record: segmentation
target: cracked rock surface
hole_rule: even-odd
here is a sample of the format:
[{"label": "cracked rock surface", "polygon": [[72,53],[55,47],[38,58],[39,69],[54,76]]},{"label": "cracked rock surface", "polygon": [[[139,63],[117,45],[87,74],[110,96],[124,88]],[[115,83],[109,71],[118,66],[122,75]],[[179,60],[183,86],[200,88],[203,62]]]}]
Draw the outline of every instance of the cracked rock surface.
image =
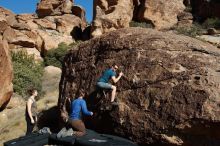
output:
[{"label": "cracked rock surface", "polygon": [[[219,129],[220,119],[219,113],[220,109],[219,103],[220,99],[220,50],[211,45],[189,37],[174,34],[170,32],[161,32],[151,29],[129,28],[110,32],[81,44],[78,47],[74,48],[66,55],[60,84],[60,93],[58,105],[61,110],[68,109],[68,103],[66,99],[69,97],[75,97],[78,89],[82,88],[86,89],[88,96],[87,101],[89,110],[95,111],[94,117],[87,120],[87,126],[103,133],[107,133],[116,134],[130,139],[144,145],[149,144],[166,143],[176,145],[189,145],[215,145],[219,145],[220,139]],[[117,63],[120,69],[124,72],[125,76],[116,84],[117,88],[117,92],[116,97],[120,104],[117,106],[110,106],[110,92],[104,91],[106,95],[101,91],[96,90],[96,82],[102,72],[112,63]]]}]

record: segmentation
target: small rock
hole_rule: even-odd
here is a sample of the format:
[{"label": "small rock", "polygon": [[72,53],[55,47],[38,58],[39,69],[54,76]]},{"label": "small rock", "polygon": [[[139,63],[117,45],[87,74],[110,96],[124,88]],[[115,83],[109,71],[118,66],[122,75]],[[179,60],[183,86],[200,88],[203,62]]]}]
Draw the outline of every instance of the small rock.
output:
[{"label": "small rock", "polygon": [[218,33],[216,29],[214,28],[210,28],[207,30],[207,34],[210,35],[214,35]]}]

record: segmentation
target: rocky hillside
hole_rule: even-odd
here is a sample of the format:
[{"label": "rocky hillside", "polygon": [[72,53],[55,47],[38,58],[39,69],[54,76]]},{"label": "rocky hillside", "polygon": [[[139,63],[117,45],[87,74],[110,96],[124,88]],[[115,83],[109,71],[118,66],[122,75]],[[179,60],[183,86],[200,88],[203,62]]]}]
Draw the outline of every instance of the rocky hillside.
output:
[{"label": "rocky hillside", "polygon": [[70,0],[56,0],[52,1],[48,0],[41,0],[38,5],[36,11],[37,14],[21,14],[17,15],[8,10],[4,9],[5,8],[0,8],[0,20],[1,28],[0,32],[3,39],[8,41],[10,49],[17,49],[15,50],[21,49],[26,50],[30,54],[35,54],[37,59],[41,59],[40,54],[44,53],[48,50],[57,47],[59,43],[64,42],[68,44],[72,43],[75,40],[72,37],[71,33],[74,33],[74,29],[78,28],[83,29],[86,27],[85,15],[85,11],[81,7],[77,6],[73,6],[73,2]]},{"label": "rocky hillside", "polygon": [[201,22],[203,22],[208,18],[220,18],[219,7],[220,9],[220,2],[217,0],[171,0],[168,2],[165,0],[105,0],[94,0],[94,14],[92,26],[91,36],[94,37],[99,36],[107,32],[121,28],[129,27],[129,23],[133,21],[141,23],[145,23],[150,25],[154,28],[160,30],[164,30],[172,28],[176,25],[185,26],[191,26],[194,20]]},{"label": "rocky hillside", "polygon": [[9,100],[12,93],[12,67],[9,52],[14,51],[25,50],[29,55],[33,54],[36,60],[42,60],[41,56],[45,54],[48,50],[55,48],[62,42],[69,44],[75,41],[75,37],[81,34],[75,35],[78,31],[75,30],[84,30],[86,26],[85,13],[84,9],[79,6],[75,6],[71,0],[41,0],[38,5],[36,10],[36,14],[21,14],[17,15],[10,11],[4,8],[0,7],[0,39],[1,51],[0,49],[1,56],[0,69],[3,74],[0,78],[1,87],[0,92],[0,107],[6,104]]},{"label": "rocky hillside", "polygon": [[107,0],[94,0],[94,14],[92,28],[92,32],[91,34],[93,37],[98,36],[106,32],[107,32],[121,28],[128,27],[131,20],[142,22],[150,23],[154,28],[159,29],[166,29],[171,27],[176,24],[179,21],[177,16],[184,11],[185,7],[183,0],[172,0],[168,2],[165,0],[111,0],[113,1]]},{"label": "rocky hillside", "polygon": [[10,57],[9,50],[8,46],[7,41],[1,39],[0,37],[0,73],[1,71],[0,80],[0,111],[3,110],[9,101],[11,96],[13,92],[13,87],[12,83],[13,73],[12,65]]},{"label": "rocky hillside", "polygon": [[[152,29],[128,28],[111,32],[86,42],[75,48],[65,57],[65,66],[63,67],[60,85],[60,90],[59,105],[60,109],[64,109],[66,97],[75,96],[79,88],[85,88],[88,95],[88,101],[90,110],[94,111],[95,115],[92,119],[88,120],[89,125],[93,128],[99,131],[117,134],[131,139],[141,144],[173,143],[175,145],[197,146],[198,145],[210,145],[211,141],[219,142],[220,135],[218,134],[220,119],[219,113],[220,111],[219,103],[220,87],[220,67],[219,63],[220,57],[220,50],[213,46],[198,40],[187,37],[174,34],[170,32],[160,32]],[[120,106],[112,107],[110,104],[110,99],[107,92],[106,98],[103,93],[96,90],[96,82],[102,71],[108,67],[111,63],[117,63],[120,69],[124,72],[125,76],[117,83],[117,98],[120,102]]]}]

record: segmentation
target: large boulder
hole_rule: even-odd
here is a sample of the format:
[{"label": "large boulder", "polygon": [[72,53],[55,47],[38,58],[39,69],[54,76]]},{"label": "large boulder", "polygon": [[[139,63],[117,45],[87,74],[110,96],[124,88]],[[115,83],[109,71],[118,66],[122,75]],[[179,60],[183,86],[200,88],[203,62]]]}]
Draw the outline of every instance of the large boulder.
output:
[{"label": "large boulder", "polygon": [[35,61],[38,62],[42,62],[43,60],[43,58],[41,56],[40,51],[35,48],[29,48],[20,46],[22,47],[19,47],[21,48],[17,47],[13,49],[10,50],[15,53],[22,51],[26,53],[27,53],[28,56],[32,56]]},{"label": "large boulder", "polygon": [[85,23],[83,23],[87,21],[81,21],[83,20],[78,17],[74,15],[66,14],[65,15],[59,16],[57,16],[55,17],[56,21],[56,27],[58,28],[56,28],[58,32],[60,32],[62,34],[70,35],[72,34],[72,30],[73,32],[75,27],[76,29],[76,27],[82,29],[86,28],[85,27]]},{"label": "large boulder", "polygon": [[[145,145],[160,142],[171,143],[175,145],[181,145],[181,144],[194,146],[211,144],[211,142],[220,142],[219,128],[220,120],[220,108],[219,104],[220,100],[220,66],[219,62],[220,58],[220,50],[213,46],[196,39],[179,35],[169,32],[160,32],[152,29],[128,28],[111,32],[86,42],[73,49],[65,56],[60,85],[60,93],[58,105],[63,113],[68,105],[67,98],[75,97],[79,88],[84,88],[89,96],[87,97],[88,108],[95,113],[94,117],[87,121],[91,128],[106,133],[112,133],[132,139],[134,141]],[[111,63],[116,63],[125,74],[117,84],[117,98],[120,104],[117,106],[110,106],[110,97],[108,91],[104,91],[106,95],[96,89],[96,83],[103,70],[107,68]]]},{"label": "large boulder", "polygon": [[84,8],[78,5],[76,5],[72,7],[72,11],[73,15],[77,16],[83,21],[81,22],[85,22],[85,23],[81,25],[84,27],[88,24],[86,24],[86,20],[85,15],[86,13]]},{"label": "large boulder", "polygon": [[10,23],[8,23],[12,21],[10,20],[15,17],[13,16],[16,14],[14,14],[10,11],[4,8],[0,7],[0,27],[1,25],[0,30],[0,34],[2,34],[7,28]]},{"label": "large boulder", "polygon": [[91,34],[93,38],[94,37],[104,34],[103,33],[118,29],[120,28],[129,27],[129,24],[133,17],[133,11],[134,7],[133,4],[133,0],[111,0],[113,1],[105,0],[94,0],[94,14],[92,26],[92,30]]},{"label": "large boulder", "polygon": [[7,29],[8,25],[7,21],[5,17],[0,16],[0,25],[1,25],[0,29],[0,33],[2,33]]},{"label": "large boulder", "polygon": [[80,17],[82,20],[86,20],[85,16],[85,12],[86,13],[84,8],[83,7],[78,5],[74,5],[72,8],[72,13],[76,16]]},{"label": "large boulder", "polygon": [[147,22],[153,24],[156,29],[160,29],[169,28],[176,24],[178,22],[177,15],[185,9],[185,7],[183,3],[183,0],[170,0],[169,2],[166,0],[142,0],[144,1],[140,1],[140,5],[138,6],[139,8],[137,13],[136,20],[143,22]]},{"label": "large boulder", "polygon": [[29,26],[30,25],[28,25],[25,23],[14,23],[11,27],[17,30],[21,30],[19,31],[26,30],[31,30]]},{"label": "large boulder", "polygon": [[12,77],[13,79],[12,64],[10,59],[9,50],[9,49],[7,41],[5,40],[0,39],[0,70],[1,74],[0,79],[0,110],[3,110],[6,106],[8,102],[9,102],[13,92]]},{"label": "large boulder", "polygon": [[12,15],[16,15],[14,13],[7,9],[2,7],[0,7],[0,14],[6,16],[4,17],[8,17]]},{"label": "large boulder", "polygon": [[39,17],[41,18],[42,17],[54,15],[71,14],[72,12],[73,0],[42,0],[38,3],[36,12],[38,16]]},{"label": "large boulder", "polygon": [[16,31],[10,27],[7,27],[4,32],[2,36],[4,36],[2,37],[8,41],[8,42],[12,40],[12,39],[16,39],[17,35]]},{"label": "large boulder", "polygon": [[74,41],[73,40],[71,35],[64,35],[60,33],[55,30],[46,30],[48,31],[40,30],[36,30],[41,38],[42,38],[43,42],[43,43],[41,47],[42,51],[41,49],[41,54],[45,54],[48,50],[52,49],[57,48],[60,43],[65,42],[66,44],[70,44]]}]

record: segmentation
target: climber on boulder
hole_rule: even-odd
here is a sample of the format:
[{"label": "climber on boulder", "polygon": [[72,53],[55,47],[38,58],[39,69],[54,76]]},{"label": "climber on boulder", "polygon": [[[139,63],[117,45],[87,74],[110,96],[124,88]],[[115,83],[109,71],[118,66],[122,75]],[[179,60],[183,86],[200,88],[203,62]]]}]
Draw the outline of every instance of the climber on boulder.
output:
[{"label": "climber on boulder", "polygon": [[123,74],[124,73],[120,72],[118,77],[116,79],[116,70],[118,70],[118,66],[115,64],[114,63],[111,67],[111,68],[105,70],[100,78],[98,79],[97,86],[102,89],[108,89],[112,90],[111,98],[111,102],[112,104],[116,104],[118,103],[113,100],[115,100],[116,90],[116,86],[109,83],[108,83],[111,78],[113,82],[116,83],[118,82],[123,75]]}]

